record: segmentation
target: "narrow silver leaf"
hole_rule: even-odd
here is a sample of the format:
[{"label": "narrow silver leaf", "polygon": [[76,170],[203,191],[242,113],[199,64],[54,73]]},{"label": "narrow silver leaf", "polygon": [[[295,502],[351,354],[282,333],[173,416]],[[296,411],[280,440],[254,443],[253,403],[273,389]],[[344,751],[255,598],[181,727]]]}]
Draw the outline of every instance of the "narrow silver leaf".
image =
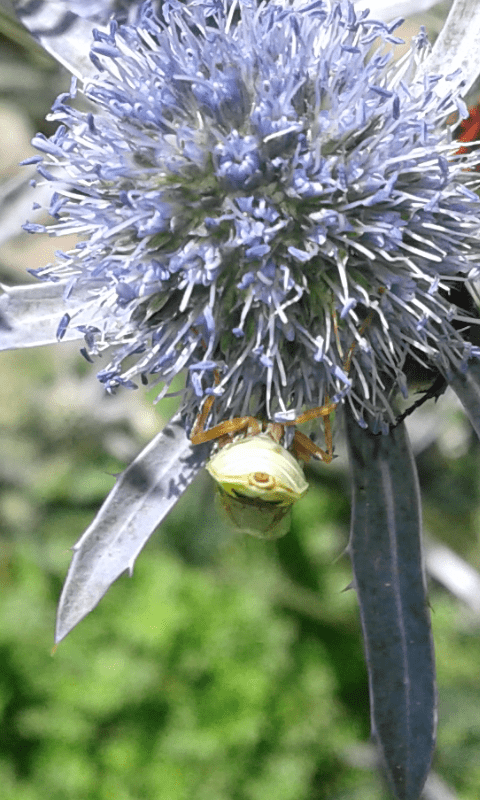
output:
[{"label": "narrow silver leaf", "polygon": [[358,426],[351,416],[347,414],[347,428],[353,485],[352,521],[349,548],[360,609],[369,678],[372,730],[382,753],[389,782],[398,800],[418,800],[429,770],[435,741],[436,702],[434,656],[421,550],[421,508],[416,468],[403,422],[387,435],[374,435]]},{"label": "narrow silver leaf", "polygon": [[480,615],[480,573],[471,565],[449,547],[431,540],[426,547],[426,568],[429,575],[451,592],[455,597],[469,607],[476,615]]},{"label": "narrow silver leaf", "polygon": [[120,476],[92,523],[73,548],[74,554],[59,603],[55,641],[59,642],[94,608],[113,582],[126,570],[132,571],[135,560],[154,530],[168,514],[205,463],[210,449],[208,445],[193,446],[187,436],[178,413]]},{"label": "narrow silver leaf", "polygon": [[462,74],[456,81],[462,80],[465,95],[478,77],[480,65],[480,4],[475,0],[454,0],[446,21],[433,47],[431,54],[423,63],[420,68],[419,73],[424,74],[430,73],[440,75],[442,79],[436,88],[438,95],[448,91],[452,84],[448,77],[460,68]]},{"label": "narrow silver leaf", "polygon": [[80,79],[92,78],[98,71],[94,66],[89,57],[90,49],[92,44],[93,28],[102,29],[100,25],[78,15],[69,9],[69,4],[56,0],[50,0],[40,3],[33,3],[28,0],[15,0],[15,10],[20,20],[45,50],[49,53],[73,75]]},{"label": "narrow silver leaf", "polygon": [[[71,317],[75,317],[75,323],[68,327],[62,340],[65,341],[82,339],[84,335],[76,329],[75,325],[88,324],[91,320],[91,315],[87,313],[88,304],[84,301],[74,299],[67,304],[64,300],[65,282],[40,282],[11,288],[0,285],[4,292],[0,297],[0,350],[4,350],[38,346],[58,342],[57,333],[60,321],[67,311]],[[85,314],[81,313],[85,308]]]}]

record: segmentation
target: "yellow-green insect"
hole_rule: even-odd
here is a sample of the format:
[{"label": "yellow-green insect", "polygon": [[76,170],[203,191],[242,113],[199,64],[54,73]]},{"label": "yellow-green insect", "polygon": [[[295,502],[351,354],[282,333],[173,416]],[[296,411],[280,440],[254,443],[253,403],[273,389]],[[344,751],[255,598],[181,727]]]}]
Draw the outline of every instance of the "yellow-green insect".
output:
[{"label": "yellow-green insect", "polygon": [[[337,405],[326,397],[324,405],[308,410],[291,421],[280,423],[262,421],[250,416],[239,417],[224,421],[206,431],[205,426],[214,402],[214,396],[210,394],[206,399],[196,420],[191,435],[192,444],[197,444],[218,439],[218,448],[207,464],[207,469],[216,482],[218,501],[235,529],[262,538],[279,538],[289,531],[291,506],[304,495],[308,488],[300,462],[307,462],[313,456],[328,464],[333,459],[333,443],[330,417]],[[296,426],[317,418],[323,418],[325,438],[325,451],[304,434],[296,430],[289,450],[282,446],[286,426]],[[344,372],[348,375],[356,346],[375,317],[372,308],[358,329],[343,361]],[[342,353],[336,312],[332,306],[333,329],[339,353]],[[215,380],[217,386],[220,379],[216,371]],[[385,292],[382,286],[378,291],[379,295]]]},{"label": "yellow-green insect", "polygon": [[[262,422],[253,417],[240,417],[224,421],[208,430],[203,429],[213,403],[212,395],[206,400],[192,431],[191,440],[193,444],[219,439],[219,447],[207,464],[207,469],[217,483],[217,500],[233,527],[238,531],[262,538],[278,538],[286,534],[290,527],[291,508],[306,492],[308,488],[300,461],[307,462],[313,454],[328,464],[333,458],[333,450],[330,416],[337,405],[327,402],[324,406],[309,410],[294,420],[284,423]],[[296,425],[318,417],[324,418],[326,450],[322,450],[304,434],[296,430],[289,451],[282,444],[286,426]]]}]

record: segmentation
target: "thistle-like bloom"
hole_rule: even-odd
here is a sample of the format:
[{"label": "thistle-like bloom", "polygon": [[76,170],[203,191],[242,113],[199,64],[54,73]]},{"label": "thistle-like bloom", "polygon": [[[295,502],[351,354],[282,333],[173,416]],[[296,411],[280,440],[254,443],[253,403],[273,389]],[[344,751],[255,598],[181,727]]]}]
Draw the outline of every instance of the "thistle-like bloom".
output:
[{"label": "thistle-like bloom", "polygon": [[[212,422],[247,414],[273,419],[347,397],[358,421],[378,429],[395,419],[390,400],[399,391],[406,394],[405,359],[445,372],[466,362],[475,352],[460,332],[466,316],[449,301],[449,287],[476,274],[480,201],[470,188],[474,174],[465,170],[444,120],[455,110],[466,113],[457,88],[437,95],[438,76],[413,77],[429,45],[421,32],[403,61],[392,63],[395,25],[376,22],[342,2],[293,3],[213,2],[182,4],[173,0],[162,7],[166,22],[160,22],[147,2],[137,24],[96,34],[92,56],[99,75],[83,87],[90,110],[79,110],[69,103],[76,90],[57,99],[51,118],[61,124],[52,137],[36,136],[40,175],[56,184],[49,210],[56,222],[46,230],[56,235],[75,233],[82,239],[73,252],[59,254],[57,263],[35,271],[44,280],[67,279],[66,299],[80,297],[90,306],[89,323],[84,329],[88,359],[108,349],[110,361],[97,375],[107,389],[154,380],[162,384],[161,397],[183,369],[188,371],[183,410],[189,428],[206,395],[215,394]],[[67,314],[59,325],[59,336],[76,318]]]}]

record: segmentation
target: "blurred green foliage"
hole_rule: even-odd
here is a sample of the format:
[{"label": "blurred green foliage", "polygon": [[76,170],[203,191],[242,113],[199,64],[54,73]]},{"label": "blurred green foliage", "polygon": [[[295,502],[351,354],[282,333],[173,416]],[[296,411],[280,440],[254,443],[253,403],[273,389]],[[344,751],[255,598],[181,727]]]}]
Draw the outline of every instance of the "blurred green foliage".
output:
[{"label": "blurred green foliage", "polygon": [[[122,392],[115,398],[107,398],[73,348],[61,345],[57,349],[3,354],[0,363],[0,576],[1,590],[0,613],[0,772],[5,800],[188,800],[378,800],[386,796],[370,749],[367,681],[354,591],[344,591],[351,579],[348,559],[342,554],[348,538],[349,491],[344,459],[309,470],[310,493],[294,510],[292,533],[275,543],[232,536],[215,516],[210,479],[202,474],[140,555],[132,579],[121,578],[89,617],[51,655],[55,607],[70,558],[69,549],[91,520],[117,474],[172,412],[172,400],[155,413],[138,393]],[[431,599],[440,684],[440,732],[435,767],[460,798],[475,800],[479,797],[480,687],[477,677],[480,648],[477,620],[444,592],[432,586]],[[450,517],[463,508],[461,548],[475,558],[478,511],[478,447],[469,444],[461,458],[448,458],[435,443],[419,458],[427,495],[426,516],[441,518],[446,492],[450,498]],[[441,461],[443,470],[440,485],[435,465]]]}]

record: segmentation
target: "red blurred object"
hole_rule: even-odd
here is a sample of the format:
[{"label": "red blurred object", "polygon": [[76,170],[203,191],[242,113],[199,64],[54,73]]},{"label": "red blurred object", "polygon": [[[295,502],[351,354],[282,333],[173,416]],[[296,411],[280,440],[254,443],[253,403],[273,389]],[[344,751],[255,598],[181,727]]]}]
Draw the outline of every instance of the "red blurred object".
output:
[{"label": "red blurred object", "polygon": [[[471,142],[477,140],[480,135],[480,103],[469,108],[469,117],[466,119],[461,121],[456,137],[458,141],[465,142]],[[468,153],[471,149],[471,148],[460,147],[457,152],[460,154]]]}]

